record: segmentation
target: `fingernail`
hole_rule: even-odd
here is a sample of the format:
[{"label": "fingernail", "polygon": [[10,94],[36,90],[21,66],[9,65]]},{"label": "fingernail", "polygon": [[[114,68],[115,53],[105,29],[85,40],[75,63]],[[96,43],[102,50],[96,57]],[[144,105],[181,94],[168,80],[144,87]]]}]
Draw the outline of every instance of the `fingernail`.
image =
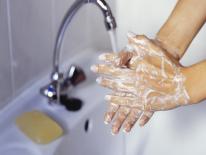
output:
[{"label": "fingernail", "polygon": [[96,81],[99,85],[102,81],[102,77],[98,77],[96,80]]},{"label": "fingernail", "polygon": [[128,124],[124,126],[126,127],[123,128],[123,132],[128,133],[129,133],[131,129],[129,125]]},{"label": "fingernail", "polygon": [[106,115],[104,122],[105,124],[109,124],[111,121],[111,117],[107,116]]},{"label": "fingernail", "polygon": [[113,130],[111,133],[114,137],[116,134],[117,133],[113,133]]},{"label": "fingernail", "polygon": [[119,131],[119,129],[117,127],[113,126],[112,129],[112,133],[113,135],[117,135]]},{"label": "fingernail", "polygon": [[128,134],[129,132],[130,131],[126,131],[128,130],[124,128],[123,131],[123,132]]},{"label": "fingernail", "polygon": [[116,134],[117,136],[118,132],[112,130],[111,133],[114,137]]},{"label": "fingernail", "polygon": [[104,99],[107,101],[110,101],[111,99],[111,95],[106,95]]},{"label": "fingernail", "polygon": [[142,120],[139,121],[139,126],[142,127],[144,126],[144,121]]},{"label": "fingernail", "polygon": [[104,53],[102,54],[98,57],[100,61],[101,60],[106,60],[106,54]]},{"label": "fingernail", "polygon": [[93,65],[90,67],[91,71],[96,72],[98,71],[98,67],[95,65]]}]

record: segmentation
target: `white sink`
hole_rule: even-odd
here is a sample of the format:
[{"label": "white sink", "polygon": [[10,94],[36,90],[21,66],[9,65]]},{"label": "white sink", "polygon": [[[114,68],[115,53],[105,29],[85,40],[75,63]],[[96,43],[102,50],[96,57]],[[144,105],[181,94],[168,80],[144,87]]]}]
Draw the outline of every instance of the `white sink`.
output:
[{"label": "white sink", "polygon": [[[78,123],[74,129],[68,132],[68,135],[65,136],[59,145],[54,154],[57,155],[86,155],[84,154],[91,155],[123,155],[123,148],[124,150],[123,141],[123,135],[121,134],[115,137],[111,135],[110,130],[103,122],[103,117],[102,117],[105,110],[105,107],[102,102],[101,105],[97,106],[90,112]],[[84,129],[86,128],[86,124],[84,123],[89,122],[88,129]]]}]

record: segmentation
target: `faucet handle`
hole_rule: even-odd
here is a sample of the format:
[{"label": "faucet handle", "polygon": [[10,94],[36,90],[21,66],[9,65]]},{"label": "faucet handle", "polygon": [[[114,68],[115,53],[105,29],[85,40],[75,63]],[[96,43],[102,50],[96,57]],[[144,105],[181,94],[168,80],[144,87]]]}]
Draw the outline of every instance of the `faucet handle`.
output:
[{"label": "faucet handle", "polygon": [[82,82],[86,79],[86,76],[82,68],[78,66],[74,65],[71,65],[67,73],[66,80],[67,81],[73,85],[74,86],[75,86]]},{"label": "faucet handle", "polygon": [[40,91],[41,94],[46,97],[51,101],[55,100],[57,97],[56,86],[56,82],[53,82],[41,88]]}]

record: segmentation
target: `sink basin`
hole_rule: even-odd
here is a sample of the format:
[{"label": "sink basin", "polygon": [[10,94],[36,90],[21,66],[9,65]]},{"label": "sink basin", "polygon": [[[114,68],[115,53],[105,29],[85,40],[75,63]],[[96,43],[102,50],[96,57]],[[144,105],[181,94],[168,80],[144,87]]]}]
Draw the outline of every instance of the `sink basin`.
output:
[{"label": "sink basin", "polygon": [[110,134],[110,128],[106,126],[103,122],[103,116],[105,109],[105,107],[103,103],[101,105],[97,106],[82,119],[76,126],[73,130],[69,131],[68,130],[68,135],[65,135],[65,136],[59,145],[54,154],[57,155],[82,155],[86,154],[91,155],[108,155],[112,154],[123,155],[123,135],[121,134],[115,137]]}]

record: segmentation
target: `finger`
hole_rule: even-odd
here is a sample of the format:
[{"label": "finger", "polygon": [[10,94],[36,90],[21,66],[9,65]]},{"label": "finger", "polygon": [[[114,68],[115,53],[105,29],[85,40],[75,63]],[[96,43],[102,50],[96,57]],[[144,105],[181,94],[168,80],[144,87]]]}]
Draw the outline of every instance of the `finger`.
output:
[{"label": "finger", "polygon": [[130,109],[126,107],[120,107],[118,111],[114,121],[112,125],[112,134],[118,134],[119,131],[126,118],[130,111]]},{"label": "finger", "polygon": [[[156,99],[154,97],[154,102],[152,99],[148,99],[148,103],[142,103],[143,98],[133,97],[124,97],[112,95],[106,95],[105,97],[105,101],[106,99],[107,101],[112,102],[120,106],[124,106],[132,108],[136,108],[143,111],[157,111],[161,110],[160,105],[162,104],[156,103],[155,104]],[[163,110],[165,107],[164,105],[164,107]]]},{"label": "finger", "polygon": [[132,58],[133,54],[132,52],[122,51],[118,53],[104,53],[99,56],[99,60],[100,60],[104,61],[108,63],[112,63],[113,65],[122,67],[123,66],[127,65],[128,61]]},{"label": "finger", "polygon": [[122,80],[116,80],[103,77],[100,77],[96,79],[97,83],[104,87],[106,87],[115,91],[124,92],[132,93],[135,94],[136,92],[135,88],[134,87],[134,83],[132,82],[125,82]]},{"label": "finger", "polygon": [[161,111],[173,109],[179,106],[180,106],[179,101],[175,101],[175,99],[170,97],[171,96],[160,95],[160,94],[156,92],[152,92],[150,95],[149,93],[147,99],[147,103],[142,103],[143,99],[142,98],[134,97],[126,97],[111,95],[106,95],[104,99],[110,102],[114,103],[120,106],[124,106],[132,108],[136,108],[143,111]]},{"label": "finger", "polygon": [[146,101],[146,103],[142,103],[143,101],[143,99],[142,98],[134,97],[126,97],[111,95],[106,95],[104,99],[110,102],[114,103],[120,106],[124,106],[132,108],[136,108],[143,111],[161,111],[170,110],[175,108],[181,106],[181,102],[184,102],[180,100],[174,100],[176,99],[172,97],[172,98],[168,95],[165,96],[165,94],[161,95],[161,94],[157,92],[153,92],[150,94],[148,94]]},{"label": "finger", "polygon": [[145,111],[145,113],[144,111],[140,119],[139,120],[139,124],[140,126],[144,126],[151,118],[153,116],[154,112],[149,112]]},{"label": "finger", "polygon": [[[111,123],[111,122],[113,119],[115,115],[119,108],[119,105],[114,103],[109,103],[108,105],[108,109],[106,113],[105,112],[105,117],[104,121],[106,125],[107,124]],[[129,93],[115,92],[114,92],[111,94],[120,96],[125,97],[134,97],[134,95]]]},{"label": "finger", "polygon": [[105,101],[106,100],[110,102],[114,103],[120,106],[126,106],[132,108],[137,108],[143,110],[144,108],[145,107],[141,104],[141,100],[136,97],[137,98],[131,97],[124,97],[112,95],[106,95],[105,97]]},{"label": "finger", "polygon": [[93,65],[91,66],[91,70],[96,73],[106,75],[108,76],[112,76],[116,78],[122,78],[127,79],[133,77],[135,77],[135,71],[131,70],[127,68],[119,68],[112,65],[106,64],[99,64],[97,65]]},{"label": "finger", "polygon": [[111,123],[111,122],[119,108],[119,105],[113,103],[109,103],[108,105],[108,109],[106,113],[105,114],[104,120],[105,124],[107,124]]},{"label": "finger", "polygon": [[143,112],[138,109],[132,109],[125,121],[123,128],[124,131],[126,132],[130,132],[132,128],[135,124],[141,115],[142,113]]},{"label": "finger", "polygon": [[148,102],[143,104],[141,99],[137,99],[137,96],[136,98],[132,97],[124,97],[112,95],[106,95],[104,99],[120,106],[124,106],[132,108],[136,108],[142,111],[163,111],[173,109],[180,106],[180,105],[171,99],[169,97],[169,99],[159,96],[152,97],[148,97],[147,101]]},{"label": "finger", "polygon": [[137,96],[131,93],[125,92],[115,92],[117,91],[113,92],[112,93],[111,95],[123,97],[133,97],[133,98]]}]

